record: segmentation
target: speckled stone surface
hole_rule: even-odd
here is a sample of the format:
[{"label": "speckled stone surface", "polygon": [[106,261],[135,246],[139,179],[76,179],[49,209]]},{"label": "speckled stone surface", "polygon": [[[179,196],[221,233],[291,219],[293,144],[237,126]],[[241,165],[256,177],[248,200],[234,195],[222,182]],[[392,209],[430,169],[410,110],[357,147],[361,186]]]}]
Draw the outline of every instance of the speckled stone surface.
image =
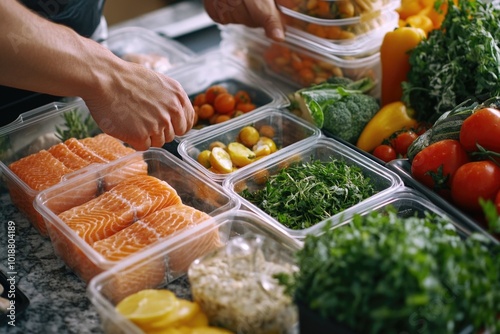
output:
[{"label": "speckled stone surface", "polygon": [[0,220],[2,227],[0,231],[0,270],[7,276],[11,272],[8,260],[8,236],[7,232],[8,222],[15,222],[15,262],[13,266],[17,288],[26,295],[29,300],[29,305],[24,311],[15,315],[15,327],[5,323],[0,326],[0,333],[102,333],[100,319],[96,309],[91,303],[86,294],[86,284],[82,281],[55,255],[49,239],[42,237],[21,213],[12,205],[8,194],[4,193],[0,196]]}]

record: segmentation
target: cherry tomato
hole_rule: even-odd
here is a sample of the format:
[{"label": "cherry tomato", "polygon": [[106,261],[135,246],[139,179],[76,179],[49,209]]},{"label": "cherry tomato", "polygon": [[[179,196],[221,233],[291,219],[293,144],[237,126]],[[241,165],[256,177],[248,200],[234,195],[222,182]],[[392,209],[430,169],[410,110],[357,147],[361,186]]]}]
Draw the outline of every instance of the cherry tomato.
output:
[{"label": "cherry tomato", "polygon": [[397,154],[399,154],[403,156],[406,156],[408,148],[412,143],[418,136],[414,131],[405,131],[400,133],[393,139],[391,143],[395,150]]},{"label": "cherry tomato", "polygon": [[204,119],[202,120],[208,119],[213,116],[215,111],[214,110],[213,106],[207,103],[205,103],[198,108],[198,115],[199,119]]},{"label": "cherry tomato", "polygon": [[192,104],[194,105],[192,106],[200,106],[206,103],[206,98],[205,93],[199,93],[201,94],[197,94],[194,99]]},{"label": "cherry tomato", "polygon": [[216,111],[220,114],[228,114],[232,113],[235,109],[235,100],[232,94],[228,93],[219,93],[215,99],[214,103],[214,107]]},{"label": "cherry tomato", "polygon": [[248,92],[243,90],[239,90],[234,96],[235,98],[236,104],[241,103],[249,103],[252,101]]},{"label": "cherry tomato", "polygon": [[372,153],[375,157],[385,162],[388,162],[392,160],[396,159],[397,155],[396,152],[392,146],[384,144],[380,144],[382,145],[377,146]]},{"label": "cherry tomato", "polygon": [[466,152],[457,140],[448,139],[436,142],[426,147],[417,154],[412,161],[411,168],[411,173],[414,178],[429,188],[434,190],[441,195],[447,198],[449,196],[451,183],[458,168],[465,163],[469,162],[469,158]]},{"label": "cherry tomato", "polygon": [[227,93],[227,89],[224,86],[220,85],[213,85],[209,87],[208,87],[206,91],[205,92],[205,97],[206,103],[208,103],[213,104],[217,95],[221,94],[222,93]]},{"label": "cherry tomato", "polygon": [[452,181],[451,189],[451,193],[453,201],[457,206],[471,212],[476,212],[482,210],[479,202],[479,198],[486,200],[495,200],[495,197],[500,189],[500,167],[490,160],[476,161],[466,163],[458,168]]},{"label": "cherry tomato", "polygon": [[492,108],[483,108],[476,111],[463,122],[460,132],[460,142],[465,149],[470,152],[476,151],[478,150],[476,143],[488,150],[500,153],[500,110]]},{"label": "cherry tomato", "polygon": [[238,103],[235,108],[235,109],[244,113],[250,112],[256,108],[255,104],[251,103]]}]

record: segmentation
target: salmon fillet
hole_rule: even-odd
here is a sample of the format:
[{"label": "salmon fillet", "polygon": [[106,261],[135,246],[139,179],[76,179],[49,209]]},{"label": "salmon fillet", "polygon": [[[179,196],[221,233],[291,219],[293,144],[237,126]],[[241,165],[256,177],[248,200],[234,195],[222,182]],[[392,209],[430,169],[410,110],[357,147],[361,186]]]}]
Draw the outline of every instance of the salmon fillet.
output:
[{"label": "salmon fillet", "polygon": [[139,220],[126,228],[107,238],[94,243],[93,248],[108,259],[112,261],[118,261],[145,248],[146,247],[170,236],[176,232],[192,227],[210,218],[209,215],[190,206],[182,204],[177,204],[154,212]]},{"label": "salmon fillet", "polygon": [[79,140],[75,138],[69,138],[64,143],[72,152],[90,163],[106,163],[110,161],[106,159],[87,147]]},{"label": "salmon fillet", "polygon": [[164,207],[181,203],[181,200],[175,189],[171,187],[168,183],[152,176],[144,175],[137,175],[126,180],[120,183],[112,189],[82,205],[70,209],[60,214],[59,218],[78,234],[78,235],[88,243],[92,244],[96,241],[106,238],[128,226],[135,221],[144,217],[148,214]]},{"label": "salmon fillet", "polygon": [[57,159],[62,162],[65,166],[72,170],[78,170],[87,166],[91,163],[90,162],[82,158],[69,149],[67,145],[63,143],[59,143],[46,150],[53,155]]},{"label": "salmon fillet", "polygon": [[119,140],[109,135],[102,133],[94,137],[90,137],[79,140],[83,145],[104,159],[111,161],[118,159],[134,152],[135,150],[122,144]]}]

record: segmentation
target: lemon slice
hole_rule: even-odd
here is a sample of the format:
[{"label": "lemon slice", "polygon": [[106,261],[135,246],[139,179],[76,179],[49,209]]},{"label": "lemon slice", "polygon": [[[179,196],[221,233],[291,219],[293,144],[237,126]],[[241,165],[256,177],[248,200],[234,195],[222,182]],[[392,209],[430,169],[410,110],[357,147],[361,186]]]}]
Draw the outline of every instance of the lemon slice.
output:
[{"label": "lemon slice", "polygon": [[221,173],[228,174],[226,173],[231,173],[233,170],[233,164],[231,160],[231,158],[228,152],[226,152],[223,148],[219,147],[214,147],[212,150],[210,157],[210,162],[212,167]]},{"label": "lemon slice", "polygon": [[[156,330],[169,327],[191,326],[191,320],[195,318],[201,311],[198,304],[184,299],[179,299],[178,307],[167,314],[163,317],[156,321],[152,322],[145,327],[145,329],[152,329]],[[208,325],[208,319],[207,322],[201,325]]]},{"label": "lemon slice", "polygon": [[165,316],[170,312],[178,307],[179,301],[174,293],[168,290],[162,289],[145,289],[147,290],[142,290],[123,299],[116,307],[117,312],[140,326],[160,319]]}]

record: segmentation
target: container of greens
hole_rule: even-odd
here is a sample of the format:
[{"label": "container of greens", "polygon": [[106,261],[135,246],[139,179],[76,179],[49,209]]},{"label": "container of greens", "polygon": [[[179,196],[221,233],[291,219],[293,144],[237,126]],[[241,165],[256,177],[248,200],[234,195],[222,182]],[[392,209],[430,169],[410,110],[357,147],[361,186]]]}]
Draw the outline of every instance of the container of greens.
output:
[{"label": "container of greens", "polygon": [[[500,244],[482,231],[466,228],[450,219],[446,213],[426,199],[419,193],[410,189],[401,188],[378,203],[346,219],[340,220],[335,227],[325,226],[323,234],[307,236],[301,249],[296,252],[296,260],[300,270],[296,275],[283,275],[280,279],[299,306],[300,332],[310,333],[479,333],[485,330],[490,333],[498,333],[500,329],[500,270]],[[322,328],[317,327],[319,323],[323,323]]]},{"label": "container of greens", "polygon": [[321,137],[290,149],[284,148],[273,157],[232,175],[224,180],[223,187],[233,195],[240,199],[243,207],[255,212],[285,231],[292,237],[302,239],[308,234],[321,233],[321,228],[329,220],[336,220],[340,215],[360,211],[370,203],[402,186],[403,182],[395,173],[334,139]]}]

